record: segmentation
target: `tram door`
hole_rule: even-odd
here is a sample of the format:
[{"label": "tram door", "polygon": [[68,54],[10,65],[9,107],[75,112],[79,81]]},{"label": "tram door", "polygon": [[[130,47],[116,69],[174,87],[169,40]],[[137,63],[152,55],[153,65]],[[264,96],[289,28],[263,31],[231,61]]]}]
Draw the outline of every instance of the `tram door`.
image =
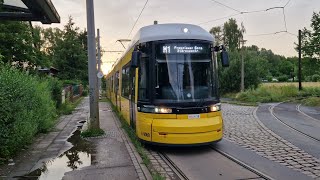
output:
[{"label": "tram door", "polygon": [[130,91],[129,98],[130,116],[130,122],[131,128],[132,126],[135,131],[136,119],[136,114],[135,97],[135,83],[136,69],[134,68],[130,68],[129,83],[129,87]]}]

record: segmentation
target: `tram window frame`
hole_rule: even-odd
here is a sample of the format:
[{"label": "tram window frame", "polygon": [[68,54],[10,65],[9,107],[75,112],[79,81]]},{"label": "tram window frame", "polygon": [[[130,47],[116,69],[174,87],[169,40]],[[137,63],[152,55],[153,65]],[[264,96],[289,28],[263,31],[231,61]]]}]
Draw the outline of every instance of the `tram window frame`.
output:
[{"label": "tram window frame", "polygon": [[114,91],[114,76],[113,75],[109,78],[111,78],[111,89],[110,89],[113,93]]},{"label": "tram window frame", "polygon": [[120,80],[119,75],[119,71],[116,71],[115,76],[115,92],[116,94],[120,93],[118,92],[119,88],[119,78]]},{"label": "tram window frame", "polygon": [[[150,62],[150,58],[148,57],[141,57],[140,61],[139,62],[138,79],[138,101],[149,101],[150,97],[149,92],[150,91],[149,86],[149,78],[150,70],[149,66]],[[143,79],[145,81],[140,81]],[[144,84],[141,83],[144,82]],[[144,93],[142,92],[145,91]],[[145,69],[142,69],[143,68]],[[142,73],[143,72],[145,73]]]},{"label": "tram window frame", "polygon": [[122,72],[122,76],[121,80],[122,84],[121,89],[121,96],[127,99],[129,99],[130,90],[129,87],[129,80],[130,76],[129,78],[130,68],[130,62],[128,63],[124,66],[123,65]]}]

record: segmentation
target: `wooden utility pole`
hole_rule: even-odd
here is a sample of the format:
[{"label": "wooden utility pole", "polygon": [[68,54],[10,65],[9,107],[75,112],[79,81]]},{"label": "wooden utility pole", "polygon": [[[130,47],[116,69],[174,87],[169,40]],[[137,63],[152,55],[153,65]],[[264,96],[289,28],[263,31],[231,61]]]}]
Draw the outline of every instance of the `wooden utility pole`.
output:
[{"label": "wooden utility pole", "polygon": [[246,41],[247,40],[242,40],[244,39],[240,40],[241,46],[242,44],[241,55],[241,85],[240,89],[242,93],[243,92],[245,88],[244,83],[244,78],[245,74],[244,69],[244,44]]},{"label": "wooden utility pole", "polygon": [[302,42],[301,34],[301,30],[299,30],[298,38],[299,40],[298,49],[299,53],[298,68],[298,76],[299,86],[299,90],[302,90],[302,84],[301,80],[302,82],[302,78],[301,63],[301,40]]}]

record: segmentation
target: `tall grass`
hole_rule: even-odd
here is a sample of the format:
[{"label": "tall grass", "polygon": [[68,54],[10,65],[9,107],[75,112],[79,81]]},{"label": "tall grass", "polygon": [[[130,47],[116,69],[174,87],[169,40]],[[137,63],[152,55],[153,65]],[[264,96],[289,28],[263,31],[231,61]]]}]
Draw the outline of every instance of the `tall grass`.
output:
[{"label": "tall grass", "polygon": [[[266,83],[263,83],[262,86],[293,86],[298,87],[298,82],[270,82]],[[302,86],[305,87],[320,87],[320,82],[302,82]]]},{"label": "tall grass", "polygon": [[[236,96],[236,100],[246,102],[263,102],[261,103],[270,102],[278,102],[290,100],[302,100],[302,102],[311,104],[315,105],[318,100],[320,96],[320,87],[306,87],[301,91],[299,91],[297,87],[292,85],[278,86],[266,86],[262,85],[256,89],[250,89],[244,92],[238,93]],[[314,102],[310,103],[309,103],[308,99],[312,100]]]}]

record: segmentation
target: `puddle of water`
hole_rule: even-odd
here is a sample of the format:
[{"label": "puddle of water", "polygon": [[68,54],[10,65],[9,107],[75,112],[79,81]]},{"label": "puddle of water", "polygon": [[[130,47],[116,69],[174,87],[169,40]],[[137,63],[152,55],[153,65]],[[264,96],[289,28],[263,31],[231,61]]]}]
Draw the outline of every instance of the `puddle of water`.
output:
[{"label": "puddle of water", "polygon": [[71,143],[73,147],[66,151],[58,157],[49,161],[45,162],[42,167],[24,176],[20,177],[22,179],[28,178],[29,179],[36,179],[43,180],[41,179],[51,180],[62,179],[65,173],[71,171],[83,168],[91,165],[91,158],[93,158],[91,155],[93,151],[92,146],[89,142],[81,138],[80,135],[81,131],[80,130],[82,126],[79,127],[67,141]]}]

